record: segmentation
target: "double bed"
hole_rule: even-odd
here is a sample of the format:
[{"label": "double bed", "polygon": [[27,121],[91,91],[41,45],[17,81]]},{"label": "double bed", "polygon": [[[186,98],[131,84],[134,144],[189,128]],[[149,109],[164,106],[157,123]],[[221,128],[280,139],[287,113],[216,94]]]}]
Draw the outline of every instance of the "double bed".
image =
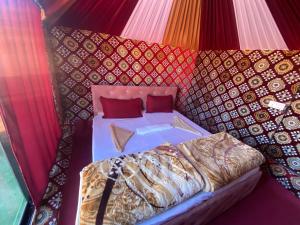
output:
[{"label": "double bed", "polygon": [[[175,145],[186,141],[194,139],[200,136],[205,137],[209,136],[211,134],[176,111],[171,112],[173,113],[149,113],[143,112],[143,117],[123,119],[104,119],[102,113],[95,116],[93,120],[93,130],[92,149],[93,161],[101,160],[109,158],[151,149],[167,142]],[[127,143],[123,152],[118,152],[111,140],[111,134],[109,128],[110,124],[114,124],[117,126],[125,128],[129,130],[134,131],[139,128],[153,125],[166,124],[171,124],[174,117],[178,117],[200,132],[196,134],[181,129],[175,128],[168,129],[143,135],[134,135]],[[101,151],[101,149],[108,149],[105,151]]]},{"label": "double bed", "polygon": [[[177,88],[173,87],[145,87],[111,86],[96,86],[92,86],[93,104],[95,115],[93,119],[92,152],[93,162],[98,162],[133,154],[137,154],[141,152],[145,152],[156,147],[167,143],[175,146],[199,138],[206,138],[213,135],[199,126],[175,110],[169,113],[149,113],[143,112],[142,117],[135,118],[107,119],[103,118],[103,110],[99,100],[100,96],[120,99],[141,98],[145,108],[147,95],[172,95],[175,101]],[[204,224],[223,212],[252,191],[256,185],[261,176],[261,172],[258,166],[248,171],[230,183],[214,191],[201,191],[186,199],[179,204],[175,205],[160,213],[138,222],[140,224]],[[167,129],[149,133],[144,135],[134,135],[130,138],[122,152],[117,151],[111,137],[111,133],[109,128],[111,124],[124,128],[133,132],[140,128],[155,125],[172,124],[175,118],[179,118],[191,127],[198,132],[192,132],[174,127]],[[81,176],[76,224],[89,224],[81,222],[80,217],[82,203],[82,178]]]}]

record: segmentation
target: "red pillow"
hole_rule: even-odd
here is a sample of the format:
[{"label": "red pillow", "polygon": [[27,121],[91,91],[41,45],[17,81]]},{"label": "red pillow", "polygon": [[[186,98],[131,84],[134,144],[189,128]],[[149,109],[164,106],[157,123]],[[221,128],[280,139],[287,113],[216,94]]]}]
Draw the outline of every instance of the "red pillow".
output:
[{"label": "red pillow", "polygon": [[141,98],[129,99],[114,99],[110,98],[100,97],[100,99],[102,106],[104,114],[103,118],[131,118],[142,117],[142,100]]},{"label": "red pillow", "polygon": [[156,96],[148,95],[147,98],[146,109],[147,113],[160,112],[172,112],[173,110],[173,99],[172,95],[162,96]]}]

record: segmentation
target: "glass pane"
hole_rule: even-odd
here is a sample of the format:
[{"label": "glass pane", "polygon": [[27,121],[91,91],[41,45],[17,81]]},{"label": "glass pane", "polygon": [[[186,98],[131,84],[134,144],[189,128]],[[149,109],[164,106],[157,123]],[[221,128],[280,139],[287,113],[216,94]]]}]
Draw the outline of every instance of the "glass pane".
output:
[{"label": "glass pane", "polygon": [[13,170],[2,146],[6,147],[9,143],[7,141],[3,141],[4,130],[1,121],[0,117],[0,136],[2,136],[0,144],[0,224],[19,225],[21,221],[23,215],[27,204],[27,200],[21,188]]}]

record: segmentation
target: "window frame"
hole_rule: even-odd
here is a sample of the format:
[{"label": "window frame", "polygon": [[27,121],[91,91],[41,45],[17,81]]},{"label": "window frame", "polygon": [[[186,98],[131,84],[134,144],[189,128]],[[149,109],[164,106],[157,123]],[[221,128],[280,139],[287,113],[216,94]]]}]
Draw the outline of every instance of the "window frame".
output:
[{"label": "window frame", "polygon": [[5,130],[2,132],[0,132],[0,144],[2,147],[6,156],[15,176],[17,181],[24,196],[27,201],[21,220],[20,225],[29,225],[33,223],[34,214],[36,210],[36,209],[31,199],[29,192],[27,188],[23,177],[20,170],[16,159],[13,153],[11,148],[11,144],[8,136]]}]

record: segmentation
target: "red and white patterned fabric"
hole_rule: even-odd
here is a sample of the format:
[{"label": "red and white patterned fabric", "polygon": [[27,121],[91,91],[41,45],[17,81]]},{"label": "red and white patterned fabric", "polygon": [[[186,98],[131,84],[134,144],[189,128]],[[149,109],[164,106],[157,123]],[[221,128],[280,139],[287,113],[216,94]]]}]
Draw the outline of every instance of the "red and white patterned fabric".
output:
[{"label": "red and white patterned fabric", "polygon": [[[271,171],[278,181],[280,181],[286,188],[291,190],[300,197],[300,175],[300,96],[299,92],[300,82],[300,56],[299,51],[207,51],[198,53],[200,57],[197,69],[198,71],[196,76],[197,84],[193,86],[194,95],[198,97],[189,104],[193,118],[197,123],[206,128],[213,133],[220,131],[226,131],[237,138],[250,145],[255,147],[260,150],[267,156]],[[283,116],[281,111],[268,107],[268,102],[271,100],[292,104],[290,110]]]},{"label": "red and white patterned fabric", "polygon": [[[300,84],[300,56],[299,51],[207,51],[198,52],[178,48],[123,39],[119,37],[83,30],[76,30],[64,27],[54,27],[50,33],[50,37],[54,57],[56,76],[59,86],[66,118],[72,122],[83,119],[91,119],[93,114],[90,86],[92,84],[127,85],[144,86],[175,86],[179,88],[176,106],[179,110],[193,120],[213,133],[225,130],[246,143],[259,149],[268,156],[271,170],[276,177],[287,188],[292,190],[299,195],[300,147],[300,126],[299,117],[300,97],[296,92]],[[282,121],[280,112],[267,107],[268,100],[284,102],[292,102],[291,109]],[[275,131],[274,140],[270,140],[269,136]],[[281,122],[278,130],[277,122]]]},{"label": "red and white patterned fabric", "polygon": [[163,46],[156,44],[150,44],[143,41],[139,42],[114,36],[83,30],[75,30],[64,27],[54,27],[50,33],[53,53],[56,71],[56,78],[59,84],[63,105],[67,119],[72,122],[82,119],[91,119],[93,115],[92,98],[90,88],[92,84],[119,85],[148,86],[178,86],[177,106],[179,110],[184,111],[187,104],[188,93],[195,79],[193,74],[197,52],[168,46]]}]

